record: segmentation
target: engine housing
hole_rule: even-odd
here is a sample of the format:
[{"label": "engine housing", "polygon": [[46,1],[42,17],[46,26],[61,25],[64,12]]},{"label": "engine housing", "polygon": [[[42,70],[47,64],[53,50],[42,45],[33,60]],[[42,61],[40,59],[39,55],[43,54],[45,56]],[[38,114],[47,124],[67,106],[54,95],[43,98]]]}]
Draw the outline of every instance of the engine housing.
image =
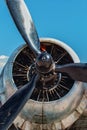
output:
[{"label": "engine housing", "polygon": [[[18,118],[20,118],[21,122],[24,120],[30,121],[32,126],[32,123],[34,127],[38,125],[40,128],[43,123],[43,127],[46,127],[47,124],[50,128],[49,124],[54,124],[50,127],[60,128],[58,129],[64,129],[73,124],[80,116],[83,112],[86,106],[86,99],[84,95],[84,91],[85,91],[83,83],[78,81],[73,81],[70,77],[63,73],[62,77],[66,76],[63,80],[61,77],[61,79],[63,83],[59,84],[62,87],[57,92],[57,88],[53,86],[57,86],[57,85],[56,81],[51,84],[47,85],[49,86],[49,91],[46,96],[46,90],[45,93],[45,97],[44,101],[42,97],[39,92],[40,86],[39,88],[37,84],[37,92],[31,96],[31,98],[26,104],[21,112],[17,118],[14,122],[14,123],[20,127],[20,122]],[[2,104],[14,93],[21,87],[29,81],[32,77],[33,71],[31,64],[35,61],[35,57],[32,57],[33,53],[28,46],[24,44],[15,50],[9,59],[2,72],[1,84],[2,88],[1,90],[0,88],[1,93],[5,92],[4,96],[3,93],[1,97]],[[48,53],[52,53],[56,63],[58,61],[58,64],[65,64],[75,62],[73,63],[81,62],[76,54],[69,46],[62,42],[61,41],[50,38],[41,38],[40,40],[42,47],[43,50],[44,48],[48,50]],[[26,49],[29,51],[27,55],[26,53]],[[52,50],[52,48],[53,47],[56,49]],[[19,73],[20,72],[22,72],[23,70],[23,74]],[[29,59],[28,60],[28,56],[30,55]],[[58,60],[60,59],[60,63]],[[30,60],[32,61],[30,64]],[[59,91],[59,95],[58,97],[58,93]],[[56,50],[57,47],[57,52]],[[67,83],[66,81],[67,78]]]}]

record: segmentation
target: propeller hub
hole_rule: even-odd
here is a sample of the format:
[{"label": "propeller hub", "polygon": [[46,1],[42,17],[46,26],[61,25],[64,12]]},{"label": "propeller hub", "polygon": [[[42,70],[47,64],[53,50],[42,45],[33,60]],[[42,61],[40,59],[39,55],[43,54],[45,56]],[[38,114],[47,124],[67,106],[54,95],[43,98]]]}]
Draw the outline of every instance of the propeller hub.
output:
[{"label": "propeller hub", "polygon": [[53,71],[54,66],[54,62],[52,56],[45,51],[44,51],[37,57],[36,62],[36,67],[37,71],[39,71],[41,73],[47,73],[51,71],[52,69]]}]

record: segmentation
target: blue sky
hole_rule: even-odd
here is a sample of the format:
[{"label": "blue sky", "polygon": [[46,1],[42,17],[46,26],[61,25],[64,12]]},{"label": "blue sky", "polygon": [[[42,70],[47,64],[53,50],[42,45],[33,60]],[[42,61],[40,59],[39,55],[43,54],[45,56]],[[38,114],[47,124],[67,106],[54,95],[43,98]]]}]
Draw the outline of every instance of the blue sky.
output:
[{"label": "blue sky", "polygon": [[[87,0],[25,0],[26,3],[31,13],[31,15],[35,24],[39,37],[49,37],[58,39],[66,43],[70,46],[72,47],[79,57],[82,62],[86,62],[87,60]],[[10,15],[6,5],[5,0],[0,0],[0,56],[3,55],[10,56],[15,49],[19,46],[24,43],[24,41],[16,28],[12,19]]]}]

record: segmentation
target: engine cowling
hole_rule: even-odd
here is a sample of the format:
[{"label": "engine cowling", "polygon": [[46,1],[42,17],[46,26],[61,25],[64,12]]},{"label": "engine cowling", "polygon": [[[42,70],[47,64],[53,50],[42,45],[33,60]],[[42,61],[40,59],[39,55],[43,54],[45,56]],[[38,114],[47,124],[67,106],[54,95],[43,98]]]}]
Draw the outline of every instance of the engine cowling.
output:
[{"label": "engine cowling", "polygon": [[[86,106],[86,102],[85,104],[86,99],[84,95],[84,84],[81,82],[72,80],[67,74],[63,73],[55,74],[50,73],[49,75],[45,75],[44,79],[46,80],[45,88],[44,89],[42,88],[43,82],[38,82],[30,100],[27,102],[25,106],[21,112],[19,116],[22,120],[26,120],[33,123],[30,124],[31,125],[33,124],[34,127],[38,125],[40,127],[43,123],[43,127],[46,127],[46,125],[50,127],[49,124],[53,124],[50,126],[54,128],[64,129],[66,128],[75,122],[80,116],[83,112]],[[33,53],[28,46],[24,44],[15,50],[9,59],[2,72],[2,77],[3,75],[2,82],[2,87],[5,92],[5,94],[2,98],[2,104],[18,89],[28,82],[31,79],[35,69],[33,65],[35,61],[35,57]],[[50,38],[42,38],[40,39],[41,45],[41,50],[43,51],[44,49],[49,53],[51,54],[56,64],[66,64],[68,63],[81,62],[76,54],[71,48],[61,41]],[[20,122],[17,118],[14,123],[17,125],[19,121],[19,128],[20,126]],[[50,78],[50,74],[52,78]]]}]

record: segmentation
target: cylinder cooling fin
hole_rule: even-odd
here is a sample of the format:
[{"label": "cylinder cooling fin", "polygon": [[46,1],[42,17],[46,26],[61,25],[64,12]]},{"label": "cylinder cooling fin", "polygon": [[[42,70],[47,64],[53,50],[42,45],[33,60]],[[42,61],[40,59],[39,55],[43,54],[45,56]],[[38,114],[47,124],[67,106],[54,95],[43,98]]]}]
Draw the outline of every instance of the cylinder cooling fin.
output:
[{"label": "cylinder cooling fin", "polygon": [[[52,101],[59,99],[64,96],[70,91],[72,87],[74,82],[67,74],[63,73],[62,74],[58,73],[49,73],[43,76],[45,81],[42,80],[38,81],[35,89],[31,97],[31,99],[35,100],[36,101],[43,101],[43,100],[47,102]],[[13,65],[13,78],[16,85],[19,89],[21,87],[29,81],[32,77],[32,76],[35,72],[34,61],[35,63],[35,56],[28,46],[25,46],[24,48],[16,58]],[[55,63],[59,65],[64,64],[73,63],[73,60],[69,53],[63,48],[58,45],[57,45],[53,43],[45,42],[41,42],[41,49],[42,51],[45,50],[50,54],[51,54]]]}]

